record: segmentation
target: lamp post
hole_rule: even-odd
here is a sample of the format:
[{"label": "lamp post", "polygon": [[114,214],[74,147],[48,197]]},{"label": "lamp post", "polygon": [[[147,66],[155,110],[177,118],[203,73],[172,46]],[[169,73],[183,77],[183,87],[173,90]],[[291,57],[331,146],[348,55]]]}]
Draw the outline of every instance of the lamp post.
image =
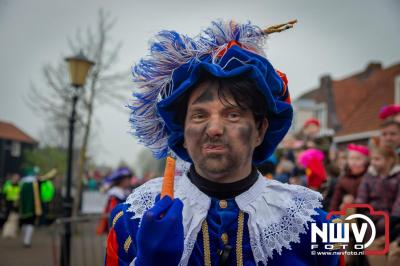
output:
[{"label": "lamp post", "polygon": [[[83,87],[85,83],[86,77],[90,69],[95,64],[83,55],[82,51],[77,55],[72,57],[64,58],[68,65],[71,83],[74,89],[74,92],[72,100],[72,108],[71,115],[69,119],[69,130],[68,153],[67,165],[66,194],[63,201],[64,217],[66,218],[70,218],[72,214],[73,199],[71,195],[73,154],[74,128],[76,117],[76,106],[78,99],[78,90]],[[70,255],[71,233],[71,222],[67,220],[65,223],[65,230],[61,245],[61,266],[70,266]]]}]

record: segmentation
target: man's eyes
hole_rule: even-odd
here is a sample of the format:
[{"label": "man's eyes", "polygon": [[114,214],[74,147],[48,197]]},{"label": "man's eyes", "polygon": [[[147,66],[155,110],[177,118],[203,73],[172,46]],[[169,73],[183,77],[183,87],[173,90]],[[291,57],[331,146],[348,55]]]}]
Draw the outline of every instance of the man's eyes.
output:
[{"label": "man's eyes", "polygon": [[[226,119],[230,121],[235,121],[239,120],[242,116],[242,113],[239,111],[228,111],[221,115]],[[191,120],[195,121],[202,121],[206,119],[210,115],[204,112],[195,112],[190,115]]]},{"label": "man's eyes", "polygon": [[239,112],[229,112],[227,115],[228,119],[233,120],[239,119],[241,115]]},{"label": "man's eyes", "polygon": [[205,115],[202,113],[194,113],[194,115],[193,113],[191,117],[192,119],[192,120],[196,121],[201,120],[205,118]]}]

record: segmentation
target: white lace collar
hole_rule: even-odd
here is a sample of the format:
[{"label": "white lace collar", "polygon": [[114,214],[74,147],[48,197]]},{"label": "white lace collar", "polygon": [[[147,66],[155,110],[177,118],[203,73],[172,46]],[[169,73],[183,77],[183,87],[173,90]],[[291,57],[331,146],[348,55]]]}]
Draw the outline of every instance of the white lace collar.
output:
[{"label": "white lace collar", "polygon": [[124,201],[127,197],[129,194],[129,189],[128,192],[122,188],[117,186],[115,186],[111,188],[106,192],[108,197],[113,196],[118,198],[119,200]]},{"label": "white lace collar", "polygon": [[[261,262],[266,265],[269,258],[272,258],[274,249],[280,254],[283,246],[291,250],[290,244],[299,242],[299,235],[306,232],[308,222],[313,221],[312,215],[316,214],[315,208],[321,207],[320,201],[322,197],[319,193],[301,186],[284,184],[273,180],[268,180],[260,174],[255,184],[249,190],[234,198],[239,208],[249,215],[248,225],[252,250],[256,263]],[[206,217],[212,200],[191,183],[191,181],[184,175],[175,177],[175,197],[180,199],[184,203],[183,214],[184,238],[184,251],[179,265],[187,265],[203,221]],[[145,211],[154,206],[155,198],[160,192],[163,178],[156,178],[135,189],[125,202],[130,205],[128,211],[135,213],[131,219],[140,219]]]}]

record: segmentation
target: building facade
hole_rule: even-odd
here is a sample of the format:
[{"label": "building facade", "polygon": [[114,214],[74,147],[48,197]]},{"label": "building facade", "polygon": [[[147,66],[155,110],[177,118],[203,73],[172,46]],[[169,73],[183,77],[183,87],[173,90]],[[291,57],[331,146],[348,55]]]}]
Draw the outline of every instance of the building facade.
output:
[{"label": "building facade", "polygon": [[21,171],[21,167],[23,160],[23,154],[25,150],[32,149],[37,146],[38,142],[26,133],[11,123],[3,121],[0,121],[0,183],[3,183],[6,176],[9,174]]},{"label": "building facade", "polygon": [[311,117],[319,118],[323,130],[333,130],[335,133],[334,142],[341,146],[351,142],[362,143],[366,143],[370,137],[379,136],[379,126],[381,122],[378,116],[380,110],[383,106],[396,103],[400,105],[400,63],[384,68],[380,63],[372,62],[361,72],[340,80],[334,80],[328,75],[321,77],[319,87],[303,94],[294,101],[295,114],[293,130],[298,131],[306,120]]}]

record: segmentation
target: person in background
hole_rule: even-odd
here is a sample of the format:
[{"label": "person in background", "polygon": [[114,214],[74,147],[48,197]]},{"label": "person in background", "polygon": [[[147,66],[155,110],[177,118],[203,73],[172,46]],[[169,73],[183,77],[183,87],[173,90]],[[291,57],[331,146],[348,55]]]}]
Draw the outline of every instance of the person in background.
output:
[{"label": "person in background", "polygon": [[275,154],[272,154],[265,162],[259,165],[257,165],[257,168],[263,176],[269,179],[272,179],[275,174],[276,169],[278,161],[277,162],[277,158]]},{"label": "person in background", "polygon": [[392,120],[398,123],[400,123],[400,105],[398,104],[393,104],[391,105],[383,106],[380,111],[379,114],[379,118],[382,120]]},{"label": "person in background", "polygon": [[[398,163],[398,157],[395,151],[391,147],[385,146],[373,148],[371,154],[371,166],[362,181],[358,189],[356,203],[365,204],[370,204],[375,210],[386,211],[389,215],[392,222],[390,223],[391,231],[396,230],[400,216],[400,166]],[[388,256],[376,255],[367,256],[370,266],[400,265],[400,249],[398,244],[399,240],[399,231],[397,230],[391,236],[390,242],[391,242]],[[376,216],[370,216],[376,227],[376,235],[375,240],[368,249],[375,250],[382,250],[385,244],[385,235],[384,237],[385,228],[384,219]]]},{"label": "person in background", "polygon": [[319,134],[321,129],[321,125],[318,119],[314,118],[309,118],[311,119],[306,120],[301,131],[301,135],[303,139],[307,142],[308,141],[313,141]]},{"label": "person in background", "polygon": [[283,183],[289,183],[289,180],[292,174],[295,167],[294,163],[292,161],[285,159],[281,159],[276,168],[276,172],[274,178],[272,179],[277,180]]},{"label": "person in background", "polygon": [[383,121],[380,127],[380,135],[371,137],[369,141],[369,146],[377,147],[381,145],[385,145],[393,147],[396,151],[398,156],[400,153],[400,134],[396,123],[400,123],[400,105],[396,104],[391,105],[383,106],[379,113],[379,118]]},{"label": "person in background", "polygon": [[41,201],[39,181],[37,177],[39,172],[39,167],[30,167],[25,170],[24,176],[21,180],[20,199],[20,221],[22,228],[22,238],[24,247],[30,248],[32,244],[32,239],[34,231],[34,227],[37,217],[40,217],[43,213],[42,205]]},{"label": "person in background", "polygon": [[5,183],[1,192],[3,193],[2,197],[4,197],[5,203],[5,222],[2,231],[2,238],[14,238],[17,236],[19,221],[18,211],[19,203],[19,199],[20,187],[19,183],[20,177],[18,173],[14,173]]},{"label": "person in background", "polygon": [[339,150],[335,159],[335,165],[337,166],[338,170],[338,176],[343,173],[345,172],[346,168],[347,161],[347,157],[348,155],[347,150],[341,150],[340,152]]},{"label": "person in background", "polygon": [[40,218],[40,225],[49,225],[54,219],[54,218],[50,212],[50,204],[53,200],[55,195],[55,187],[53,181],[54,177],[58,174],[56,169],[53,169],[44,175],[39,177],[40,185],[40,197],[42,205],[42,208],[43,212],[41,217]]},{"label": "person in background", "polygon": [[20,193],[20,185],[19,183],[20,179],[20,175],[17,173],[11,174],[11,178],[6,181],[3,186],[2,193],[5,200],[6,205],[6,209],[5,220],[7,220],[8,216],[11,212],[18,212],[19,201]]},{"label": "person in background", "polygon": [[383,145],[384,146],[388,146],[394,149],[399,156],[400,152],[400,123],[393,120],[386,120],[381,124],[380,129],[380,135],[379,146]]},{"label": "person in background", "polygon": [[327,167],[327,179],[325,183],[324,182],[322,186],[323,204],[323,210],[329,211],[330,204],[334,193],[337,182],[339,177],[345,174],[346,165],[347,161],[347,150],[336,150],[335,154],[334,154],[333,158],[331,157],[330,163]]},{"label": "person in background", "polygon": [[[346,149],[347,153],[347,160],[343,166],[343,161],[338,163],[342,163],[342,169],[341,173],[337,179],[337,183],[334,189],[332,197],[327,210],[334,211],[342,210],[344,205],[354,203],[358,187],[364,175],[368,168],[369,150],[366,146],[353,144],[349,144]],[[363,258],[350,255],[345,256],[346,265],[350,266],[363,265]],[[349,235],[349,246],[345,251],[352,252],[356,251],[353,247],[356,241],[352,234]],[[345,217],[355,213],[357,209],[353,208],[345,208]]]},{"label": "person in background", "polygon": [[315,118],[309,118],[304,124],[299,134],[299,139],[304,141],[304,146],[307,150],[313,148],[322,151],[327,159],[324,161],[329,162],[329,153],[333,140],[334,130],[323,129],[319,120]]},{"label": "person in background", "polygon": [[315,118],[310,118],[304,122],[303,126],[299,132],[298,133],[296,137],[298,140],[302,141],[302,145],[305,149],[310,148],[316,148],[316,146],[315,139],[319,136],[321,129],[321,125],[319,121]]},{"label": "person in background", "polygon": [[129,168],[125,167],[120,167],[109,175],[106,179],[105,182],[109,184],[109,187],[106,193],[107,193],[108,198],[103,214],[103,216],[100,221],[97,228],[97,234],[99,235],[108,233],[109,227],[108,220],[108,216],[117,204],[124,202],[127,198],[131,191],[131,178],[133,174]]},{"label": "person in background", "polygon": [[330,203],[329,210],[332,211],[336,211],[341,209],[343,203],[348,203],[346,204],[354,203],[354,201],[357,196],[357,191],[360,184],[364,175],[368,169],[369,159],[369,150],[367,146],[353,144],[349,144],[347,148],[348,153],[347,160],[347,165],[345,168],[345,172],[339,177]]},{"label": "person in background", "polygon": [[304,146],[304,141],[297,138],[294,134],[288,133],[288,134],[283,140],[279,146],[277,152],[278,158],[280,159],[284,159],[289,160],[293,163],[296,164],[296,155],[298,152],[298,150],[303,148]]},{"label": "person in background", "polygon": [[301,185],[302,186],[307,186],[307,182],[306,169],[301,163],[299,159],[299,157],[305,150],[303,145],[298,145],[293,151],[294,158],[294,162],[295,166],[289,179],[289,184]]},{"label": "person in background", "polygon": [[307,187],[311,188],[311,189],[319,191],[321,188],[322,184],[326,181],[327,177],[326,171],[324,165],[324,160],[325,156],[324,156],[323,152],[317,149],[307,149],[299,154],[298,158],[299,164],[305,168],[305,172],[307,180]]}]

